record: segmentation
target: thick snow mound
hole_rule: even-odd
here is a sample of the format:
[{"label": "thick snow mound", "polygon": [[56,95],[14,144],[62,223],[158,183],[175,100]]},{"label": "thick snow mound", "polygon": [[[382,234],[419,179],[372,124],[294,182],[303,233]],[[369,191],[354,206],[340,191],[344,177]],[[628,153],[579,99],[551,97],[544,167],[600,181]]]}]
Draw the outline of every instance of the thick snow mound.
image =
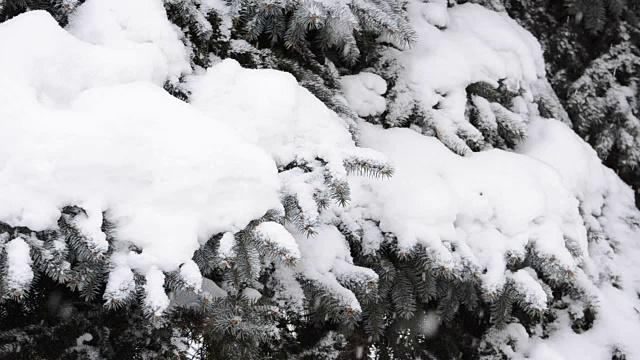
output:
[{"label": "thick snow mound", "polygon": [[360,311],[361,307],[355,295],[349,290],[343,287],[340,282],[342,276],[346,276],[349,280],[367,283],[369,281],[374,282],[378,281],[378,276],[372,269],[355,266],[349,250],[349,246],[345,238],[335,226],[327,225],[320,228],[316,236],[308,237],[299,234],[295,237],[301,252],[303,261],[298,266],[298,271],[309,279],[337,294],[339,299],[347,306],[353,310]]},{"label": "thick snow mound", "polygon": [[397,167],[394,177],[387,181],[368,183],[374,194],[354,194],[353,205],[369,209],[371,218],[379,220],[381,230],[391,232],[397,236],[399,246],[408,250],[420,243],[435,252],[436,258],[442,265],[452,268],[463,265],[456,263],[447,243],[455,244],[462,257],[486,272],[483,276],[487,289],[499,289],[505,280],[506,254],[523,255],[527,244],[535,243],[538,251],[555,256],[566,268],[575,270],[578,263],[565,247],[565,238],[574,239],[583,251],[587,251],[587,240],[578,208],[578,202],[567,189],[557,171],[537,159],[499,150],[493,150],[462,157],[453,153],[435,138],[425,137],[409,129],[383,129],[362,122],[361,143],[389,156]]},{"label": "thick snow mound", "polygon": [[8,242],[5,247],[7,255],[7,262],[6,285],[9,290],[14,296],[19,297],[26,293],[28,291],[34,276],[34,274],[31,268],[32,260],[30,256],[30,250],[28,245],[23,239],[17,238]]},{"label": "thick snow mound", "polygon": [[[476,4],[467,3],[449,8],[446,1],[431,1],[426,3],[416,0],[409,0],[407,4],[407,15],[418,36],[415,46],[407,49],[390,48],[383,53],[384,65],[377,70],[391,83],[385,119],[392,125],[399,125],[417,115],[424,117],[424,124],[417,123],[425,134],[437,136],[445,145],[459,154],[466,154],[478,149],[485,149],[493,146],[500,147],[496,127],[500,125],[526,135],[526,124],[530,114],[539,114],[537,101],[543,98],[546,108],[556,109],[557,101],[545,78],[545,70],[541,47],[535,37],[519,25],[505,13],[494,12]],[[500,105],[492,105],[488,112],[500,114],[499,122],[482,117],[476,121],[472,121],[474,112],[468,111],[475,105],[469,102],[467,91],[477,92],[479,88],[487,89],[494,88],[513,94],[513,98]]]},{"label": "thick snow mound", "polygon": [[386,110],[386,101],[382,95],[387,91],[387,83],[378,75],[367,72],[362,72],[356,75],[343,76],[340,80],[341,88],[349,105],[359,116],[363,117],[380,114]]},{"label": "thick snow mound", "polygon": [[293,236],[288,232],[284,226],[274,222],[264,222],[259,224],[254,230],[259,238],[266,239],[273,244],[273,246],[280,248],[292,259],[300,259],[300,252],[297,244]]},{"label": "thick snow mound", "polygon": [[469,84],[482,81],[497,85],[499,79],[509,79],[517,81],[534,81],[539,77],[544,76],[544,62],[541,48],[535,37],[521,27],[506,14],[494,12],[476,4],[465,4],[449,9],[446,29],[442,30],[429,23],[430,17],[427,13],[433,5],[410,0],[407,11],[411,24],[416,28],[419,38],[416,46],[397,53],[397,57],[408,72],[406,78],[411,80],[410,86],[423,95],[422,99],[428,104],[435,103],[436,92],[441,94],[464,87]]},{"label": "thick snow mound", "polygon": [[[640,292],[640,265],[636,260],[640,254],[640,213],[635,206],[633,190],[627,185],[610,169],[602,165],[595,151],[568,127],[556,120],[538,119],[530,123],[529,129],[530,135],[528,141],[518,148],[519,152],[543,161],[558,171],[566,187],[579,202],[579,208],[583,218],[585,228],[597,236],[589,249],[589,255],[596,260],[594,271],[612,272],[617,275],[626,274],[618,280],[624,288]],[[608,248],[611,243],[621,256],[614,256],[612,249],[602,250],[603,246]]]},{"label": "thick snow mound", "polygon": [[245,139],[261,147],[272,155],[277,164],[284,166],[293,161],[311,161],[319,157],[329,162],[334,161],[341,165],[345,148],[356,148],[343,120],[307,90],[299,85],[291,74],[274,70],[258,70],[242,68],[235,60],[227,59],[208,69],[206,75],[193,77],[191,84],[191,104],[209,115],[226,123],[237,130]]},{"label": "thick snow mound", "polygon": [[[237,130],[246,140],[259,146],[271,155],[278,166],[285,167],[293,162],[317,165],[319,159],[326,163],[326,168],[319,166],[309,173],[297,168],[281,172],[280,177],[283,194],[294,194],[299,205],[318,227],[315,236],[308,237],[292,227],[288,228],[293,237],[276,224],[263,223],[256,230],[267,238],[271,238],[294,259],[299,259],[295,272],[334,293],[343,301],[345,306],[356,311],[361,310],[355,295],[341,284],[343,278],[356,279],[365,283],[377,281],[377,275],[372,270],[354,266],[350,256],[347,242],[335,226],[323,225],[329,221],[323,219],[314,196],[325,186],[325,170],[338,178],[346,178],[345,159],[351,156],[362,157],[383,163],[388,159],[375,151],[357,147],[344,121],[307,90],[300,86],[291,74],[273,70],[255,70],[243,68],[234,60],[227,59],[208,69],[205,75],[192,77],[189,82],[192,91],[191,104],[215,119],[219,119]],[[384,93],[385,81],[370,73],[373,78],[371,86],[379,93]],[[230,238],[222,238],[221,252],[226,253],[232,243]]]},{"label": "thick snow mound", "polygon": [[[60,28],[46,12],[31,12],[0,25],[0,46],[4,51],[0,61],[0,117],[3,123],[0,144],[0,220],[14,226],[26,226],[36,231],[55,226],[62,206],[77,205],[86,209],[89,215],[100,217],[107,210],[109,219],[116,222],[119,240],[129,241],[143,250],[129,266],[145,268],[153,264],[164,270],[173,269],[188,260],[199,246],[198,239],[205,239],[212,233],[238,230],[270,209],[279,207],[277,170],[269,154],[243,140],[236,132],[224,124],[203,115],[189,105],[176,99],[157,86],[155,55],[138,49],[114,49],[88,44],[73,37]],[[100,220],[93,219],[83,229],[91,225],[99,232]]]},{"label": "thick snow mound", "polygon": [[175,81],[181,75],[191,72],[186,49],[180,39],[181,33],[167,18],[162,0],[88,0],[77,9],[68,27],[69,32],[80,39],[96,45],[103,45],[113,48],[132,49],[141,52],[159,62],[163,76]]},{"label": "thick snow mound", "polygon": [[[361,122],[362,143],[390,157],[396,166],[396,174],[392,179],[382,182],[362,181],[362,186],[354,187],[352,207],[341,214],[342,219],[358,222],[364,231],[363,244],[376,250],[381,241],[369,241],[380,234],[366,234],[369,220],[379,221],[381,231],[394,232],[401,247],[409,248],[420,243],[433,252],[435,259],[455,272],[471,265],[480,275],[485,291],[497,291],[509,280],[529,303],[542,310],[547,309],[549,296],[535,273],[529,267],[514,273],[506,269],[508,257],[524,255],[528,246],[533,246],[538,256],[551,259],[566,270],[585,294],[582,300],[563,298],[568,307],[553,310],[558,317],[544,332],[528,335],[520,325],[513,324],[504,331],[487,338],[502,344],[505,336],[519,339],[514,348],[504,348],[505,353],[516,359],[553,359],[605,358],[614,344],[632,359],[640,355],[635,336],[640,330],[637,311],[640,307],[640,267],[636,261],[640,256],[640,212],[635,208],[632,190],[609,169],[603,166],[594,151],[564,124],[556,120],[536,118],[529,123],[529,137],[516,153],[493,150],[462,157],[454,154],[436,139],[423,136],[409,129],[385,129]],[[581,317],[584,304],[585,300],[599,312],[591,329],[580,334],[573,332],[571,317]]]},{"label": "thick snow mound", "polygon": [[43,11],[33,11],[21,15],[0,25],[0,43],[3,49],[3,55],[0,59],[0,84],[0,95],[4,106],[13,105],[14,111],[23,111],[19,104],[35,99],[43,105],[50,107],[64,107],[83,90],[98,86],[111,85],[135,81],[147,81],[162,85],[165,80],[165,73],[162,59],[141,49],[113,49],[89,44],[78,40],[59,26],[49,14]]},{"label": "thick snow mound", "polygon": [[551,120],[538,119],[529,125],[529,141],[518,147],[518,152],[523,153],[541,160],[555,168],[561,175],[565,184],[580,201],[584,210],[595,215],[600,215],[605,195],[619,187],[619,181],[615,181],[612,171],[602,165],[596,153],[588,144],[583,141],[570,129],[561,123]]}]

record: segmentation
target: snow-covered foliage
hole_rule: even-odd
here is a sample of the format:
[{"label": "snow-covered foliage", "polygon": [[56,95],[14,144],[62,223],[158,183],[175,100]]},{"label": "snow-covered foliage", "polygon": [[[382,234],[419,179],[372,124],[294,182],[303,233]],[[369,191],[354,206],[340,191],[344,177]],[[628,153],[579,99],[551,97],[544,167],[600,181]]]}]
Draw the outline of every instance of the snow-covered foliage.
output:
[{"label": "snow-covered foliage", "polygon": [[[561,108],[547,84],[544,74],[544,63],[540,46],[532,35],[523,29],[505,14],[491,11],[474,4],[467,4],[447,10],[447,3],[439,1],[425,3],[418,1],[408,1],[407,7],[410,23],[417,30],[418,38],[416,45],[408,49],[390,48],[385,52],[377,70],[390,82],[388,110],[380,120],[384,125],[397,126],[410,124],[426,135],[435,136],[454,152],[461,154],[493,147],[512,148],[526,136],[526,124],[531,112],[538,113],[537,104],[541,103],[547,110]],[[565,120],[560,112],[551,114],[561,120]]]},{"label": "snow-covered foliage", "polygon": [[[640,179],[640,102],[638,98],[638,87],[640,83],[640,54],[636,54],[629,42],[625,41],[611,48],[608,53],[593,61],[580,78],[575,81],[572,85],[567,103],[567,109],[573,115],[576,132],[583,136],[594,148],[602,159],[626,176],[624,178]],[[632,185],[637,187],[640,180],[632,180]]]},{"label": "snow-covered foliage", "polygon": [[260,1],[234,0],[230,2],[231,15],[235,20],[243,23],[242,30],[248,40],[256,40],[265,34],[273,44],[283,40],[286,47],[307,55],[309,39],[308,34],[314,32],[318,33],[316,41],[324,48],[335,48],[344,59],[351,62],[356,61],[360,54],[356,38],[360,33],[368,32],[403,45],[411,44],[414,40],[414,32],[402,13],[400,2],[385,0],[358,0],[336,1],[332,0],[280,1]]},{"label": "snow-covered foliage", "polygon": [[[634,334],[640,333],[640,241],[640,218],[632,190],[602,164],[594,150],[567,126],[567,115],[547,81],[541,48],[536,39],[508,16],[471,3],[448,8],[448,1],[343,1],[263,2],[191,0],[88,0],[71,11],[64,29],[45,11],[30,11],[0,24],[0,250],[0,309],[39,293],[36,282],[41,276],[116,311],[138,303],[154,328],[167,329],[176,345],[148,356],[193,352],[260,358],[260,349],[316,358],[351,351],[356,357],[388,351],[392,358],[413,357],[427,349],[426,337],[449,336],[456,327],[438,329],[438,323],[461,323],[465,317],[477,319],[476,356],[533,359],[640,356]],[[636,78],[629,85],[614,88],[598,103],[574,105],[589,114],[612,102],[625,109],[625,122],[636,122]],[[71,352],[92,352],[94,335],[81,330]],[[249,55],[255,67],[288,68],[291,72],[243,67],[238,60],[217,58],[223,54]],[[361,60],[372,66],[352,69],[361,49],[380,49],[380,56]],[[291,50],[304,58],[304,66],[281,55]],[[395,345],[383,338],[388,328],[400,335]],[[337,64],[316,54],[338,50]],[[272,50],[257,50],[266,33]],[[596,91],[587,78],[575,87]],[[252,43],[237,39],[239,31]]]},{"label": "snow-covered foliage", "polygon": [[[354,193],[348,217],[354,222],[353,214],[363,214],[355,223],[371,220],[379,222],[381,230],[396,235],[400,252],[419,243],[432,252],[433,266],[444,267],[463,279],[470,270],[487,294],[504,291],[505,286],[512,286],[521,294],[526,306],[544,312],[553,300],[548,286],[558,282],[574,288],[581,298],[564,298],[560,301],[571,306],[592,307],[597,311],[610,312],[607,297],[614,284],[624,289],[613,291],[630,301],[625,311],[632,311],[639,306],[636,294],[639,283],[639,267],[635,260],[639,256],[640,214],[634,206],[632,191],[616,177],[614,173],[601,165],[594,151],[564,125],[554,120],[535,119],[529,125],[529,138],[518,150],[520,154],[493,150],[462,157],[450,152],[438,141],[405,129],[387,130],[363,124],[362,143],[388,155],[396,166],[396,175],[389,181],[378,183],[367,181],[366,192]],[[562,342],[562,351],[590,341],[591,332],[583,338],[575,334],[573,346]],[[616,340],[627,354],[636,353],[634,340]],[[624,321],[636,331],[640,330],[638,321]],[[610,331],[617,331],[613,322],[603,326],[611,326]],[[512,272],[510,264],[517,264],[517,272]],[[412,217],[406,216],[407,209],[411,209]],[[574,358],[570,353],[563,358]],[[543,277],[536,276],[534,270]]]},{"label": "snow-covered foliage", "polygon": [[160,317],[170,303],[169,299],[165,292],[164,286],[165,276],[158,268],[154,266],[149,269],[145,276],[146,283],[144,286],[145,295],[144,300],[144,305],[153,316]]},{"label": "snow-covered foliage", "polygon": [[[640,9],[638,1],[564,1],[564,6],[559,1],[541,0],[516,0],[504,2],[504,6],[511,16],[535,35],[543,46],[548,79],[567,111],[576,132],[595,149],[604,163],[615,170],[620,177],[636,191],[636,205],[640,207],[640,167],[634,165],[637,161],[637,122],[638,112],[636,103],[637,93],[638,56],[640,56],[640,30],[637,19]],[[490,1],[476,0],[481,4]],[[613,11],[610,6],[618,9]]]},{"label": "snow-covered foliage", "polygon": [[382,95],[387,91],[387,83],[378,75],[366,72],[360,72],[359,74],[343,76],[340,80],[341,88],[350,107],[361,117],[365,117],[374,115],[378,115],[385,111],[386,107],[386,100]]},{"label": "snow-covered foliage", "polygon": [[[9,55],[2,58],[2,117],[8,119],[2,135],[2,186],[0,220],[12,226],[25,226],[35,231],[54,227],[63,205],[74,204],[86,209],[88,219],[79,224],[83,233],[102,248],[106,247],[104,239],[92,237],[102,224],[102,213],[108,210],[109,219],[117,224],[117,237],[142,249],[142,254],[131,254],[131,267],[147,267],[155,265],[169,271],[190,259],[199,246],[198,239],[220,231],[241,229],[251,220],[278,206],[276,168],[263,151],[245,142],[233,131],[219,121],[213,121],[163,91],[159,86],[171,74],[160,60],[154,65],[158,49],[148,43],[139,45],[141,50],[92,46],[71,36],[63,30],[45,12],[31,12],[2,25],[0,43]],[[64,80],[65,73],[72,70],[78,75]]]},{"label": "snow-covered foliage", "polygon": [[27,293],[34,276],[33,271],[31,267],[32,263],[29,253],[29,246],[22,238],[17,238],[10,241],[5,245],[6,257],[6,276],[4,285],[8,291],[10,295],[16,298],[21,298]]}]

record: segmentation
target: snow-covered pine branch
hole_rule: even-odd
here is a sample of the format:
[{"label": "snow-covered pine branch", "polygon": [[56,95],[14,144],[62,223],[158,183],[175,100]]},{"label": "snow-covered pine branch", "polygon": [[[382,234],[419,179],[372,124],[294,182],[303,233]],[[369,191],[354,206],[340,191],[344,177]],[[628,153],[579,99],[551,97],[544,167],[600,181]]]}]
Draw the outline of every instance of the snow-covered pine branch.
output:
[{"label": "snow-covered pine branch", "polygon": [[[82,4],[50,1],[33,11],[8,0],[0,11],[0,120],[0,353],[39,357],[99,355],[108,358],[207,356],[246,358],[338,357],[417,358],[481,357],[576,358],[575,347],[601,358],[638,356],[640,269],[640,213],[633,203],[633,193],[566,124],[582,111],[589,121],[575,122],[579,133],[591,133],[611,111],[623,126],[604,126],[620,135],[613,145],[609,132],[596,142],[600,156],[620,145],[628,148],[626,164],[633,168],[633,125],[637,115],[634,53],[619,46],[597,61],[574,86],[567,113],[547,78],[541,44],[511,18],[496,1],[486,7],[445,1],[346,1],[86,0]],[[43,345],[54,338],[63,350]],[[70,6],[63,15],[55,9],[61,4]]]}]

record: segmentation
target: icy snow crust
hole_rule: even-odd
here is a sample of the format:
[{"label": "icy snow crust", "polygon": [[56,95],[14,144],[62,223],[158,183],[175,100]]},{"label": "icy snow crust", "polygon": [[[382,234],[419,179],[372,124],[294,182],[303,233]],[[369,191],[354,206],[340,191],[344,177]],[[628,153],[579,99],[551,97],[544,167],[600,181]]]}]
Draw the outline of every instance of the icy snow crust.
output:
[{"label": "icy snow crust", "polygon": [[[116,222],[118,241],[133,242],[143,253],[114,254],[106,293],[123,294],[133,292],[133,270],[147,278],[145,303],[159,316],[170,304],[163,288],[164,271],[177,270],[189,286],[215,297],[227,295],[214,282],[203,278],[190,257],[212,233],[223,233],[219,256],[233,256],[234,233],[270,209],[279,209],[283,186],[302,194],[310,189],[298,176],[278,176],[277,168],[294,161],[326,160],[333,171],[346,177],[342,162],[345,156],[357,153],[391,159],[396,167],[393,178],[385,180],[350,177],[351,203],[320,215],[317,236],[310,238],[274,223],[264,223],[256,230],[265,237],[274,238],[299,261],[294,268],[279,266],[274,276],[285,288],[278,294],[302,310],[302,290],[293,277],[301,275],[339,294],[355,312],[361,308],[355,296],[340,283],[345,278],[376,282],[376,272],[353,265],[347,241],[334,224],[340,221],[352,230],[361,230],[364,250],[374,252],[383,244],[385,232],[395,235],[402,252],[423,244],[436,263],[458,274],[465,265],[480,273],[484,290],[495,293],[508,281],[534,306],[546,310],[549,298],[534,272],[524,269],[513,273],[506,269],[507,256],[523,257],[526,245],[554,259],[583,287],[600,311],[592,330],[576,335],[570,328],[569,309],[561,311],[547,340],[534,333],[531,337],[516,323],[497,335],[517,338],[517,345],[502,350],[514,358],[545,359],[575,359],[610,354],[610,344],[618,344],[630,358],[640,357],[637,341],[640,279],[639,230],[627,224],[640,221],[631,190],[601,164],[593,150],[560,121],[540,119],[532,108],[526,141],[514,152],[492,150],[461,157],[448,150],[441,142],[408,129],[387,129],[361,122],[361,144],[379,152],[357,148],[342,120],[298,84],[291,75],[271,70],[249,70],[228,59],[197,75],[190,74],[188,56],[174,27],[169,23],[160,0],[88,0],[76,11],[66,32],[45,12],[28,12],[0,25],[0,123],[0,221],[37,230],[55,227],[63,205],[81,205],[87,216],[76,219],[78,227],[103,251],[108,245],[100,229],[103,215]],[[464,123],[465,86],[481,80],[495,85],[507,78],[523,89],[545,77],[539,43],[505,15],[471,4],[447,10],[445,1],[408,2],[408,12],[421,40],[413,49],[388,53],[402,61],[410,87],[428,107],[439,102],[442,125]],[[342,79],[346,99],[361,117],[384,112],[386,83],[377,75],[368,73]],[[27,243],[18,238],[6,243],[0,235],[0,246],[6,248],[15,288],[26,287],[33,277]],[[165,81],[189,74],[191,105],[175,99],[161,88]],[[608,284],[611,274],[618,276],[619,290]],[[597,241],[587,239],[588,231],[602,235]],[[569,252],[567,242],[576,246],[577,254]],[[616,252],[606,245],[616,241]]]}]

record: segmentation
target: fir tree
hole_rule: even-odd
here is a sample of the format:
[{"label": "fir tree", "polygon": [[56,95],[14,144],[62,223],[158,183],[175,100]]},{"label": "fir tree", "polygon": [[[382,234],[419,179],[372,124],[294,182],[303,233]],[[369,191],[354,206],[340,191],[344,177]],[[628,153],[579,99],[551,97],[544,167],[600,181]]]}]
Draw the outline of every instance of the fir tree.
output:
[{"label": "fir tree", "polygon": [[[634,150],[629,146],[634,140],[634,120],[625,120],[638,114],[633,105],[636,92],[633,87],[636,70],[633,65],[639,51],[640,38],[636,21],[640,7],[635,1],[573,1],[562,4],[544,0],[504,2],[506,10],[538,38],[544,48],[549,80],[562,105],[566,107],[575,130],[594,147],[605,164],[613,169],[630,185],[636,190],[636,202],[640,204],[636,171]],[[580,16],[579,23],[564,21],[568,15]],[[622,88],[626,89],[626,96],[619,93]],[[621,94],[621,98],[614,100],[614,94]],[[590,114],[582,113],[583,109]]]},{"label": "fir tree", "polygon": [[576,131],[592,145],[605,164],[615,169],[636,189],[640,186],[636,179],[640,179],[640,154],[639,150],[640,132],[640,108],[638,102],[638,75],[640,71],[640,58],[637,53],[638,48],[633,46],[628,40],[611,48],[609,52],[592,62],[581,77],[573,83],[567,104],[567,108],[574,121]]},{"label": "fir tree", "polygon": [[[57,230],[33,232],[25,228],[13,228],[0,223],[2,254],[0,260],[3,275],[1,288],[0,313],[2,317],[2,327],[0,331],[0,356],[18,357],[26,359],[39,358],[76,358],[85,356],[141,358],[145,356],[167,356],[180,350],[172,346],[173,331],[165,325],[151,326],[142,307],[136,302],[121,304],[118,311],[109,311],[103,306],[101,297],[107,276],[109,258],[114,249],[100,249],[78,229],[77,221],[86,216],[79,207],[67,207],[60,218]],[[109,233],[110,226],[106,221],[103,225],[103,231]],[[21,265],[15,257],[27,257]],[[132,292],[141,294],[141,288],[133,288]]]},{"label": "fir tree", "polygon": [[[65,206],[56,228],[37,232],[0,223],[0,355],[19,353],[27,358],[47,357],[74,358],[82,357],[129,358],[194,356],[208,359],[299,358],[303,359],[374,358],[498,358],[517,348],[513,333],[547,331],[555,316],[572,306],[571,321],[575,332],[588,331],[598,313],[597,300],[582,267],[585,255],[576,240],[563,234],[564,248],[576,264],[563,262],[534,240],[521,252],[504,251],[503,284],[488,283],[483,277],[487,269],[475,264],[468,250],[453,240],[442,241],[443,251],[455,259],[448,263],[437,256],[435,249],[420,243],[407,248],[371,214],[350,208],[352,177],[361,176],[383,181],[394,175],[393,165],[375,153],[354,147],[329,156],[323,154],[286,163],[277,162],[282,210],[271,210],[239,231],[212,234],[194,254],[192,260],[167,273],[153,266],[145,272],[131,269],[119,256],[143,250],[117,239],[117,226],[109,220],[109,213],[93,214],[78,206]],[[225,57],[236,59],[246,67],[285,70],[344,120],[356,141],[358,117],[341,93],[340,78],[367,70],[382,77],[388,85],[386,112],[365,119],[387,127],[407,127],[436,138],[459,155],[496,148],[512,150],[525,140],[530,116],[552,117],[569,121],[560,101],[544,79],[524,86],[502,78],[497,85],[476,82],[465,87],[465,121],[452,126],[438,105],[426,106],[411,90],[399,64],[387,50],[410,45],[415,39],[402,4],[390,1],[353,1],[339,5],[316,1],[293,2],[231,1],[229,9],[210,8],[203,0],[165,0],[167,17],[182,30],[195,73]],[[626,41],[590,63],[563,98],[577,131],[590,140],[610,165],[633,175],[637,174],[637,89],[638,55]],[[314,241],[329,227],[346,240],[345,251],[350,260],[331,270],[331,279],[310,276],[297,266],[304,260],[281,240]],[[598,254],[614,254],[618,246],[603,214],[581,210],[581,216],[589,236],[589,251]],[[165,84],[166,89],[184,102],[192,100],[186,76],[179,81]],[[2,20],[36,5],[7,1],[0,10]],[[617,220],[634,230],[640,223],[634,212],[613,209]],[[600,8],[584,18],[591,30],[603,30]],[[616,19],[626,14],[621,3],[598,2]],[[102,223],[98,232],[86,232],[87,220],[98,215]],[[577,17],[586,2],[571,2],[568,10]],[[440,330],[435,335],[423,329],[425,318]],[[615,284],[615,276],[602,270],[601,277]],[[613,199],[603,199],[603,210],[614,206]],[[624,357],[623,349],[614,348],[612,357]],[[499,9],[501,4],[495,1],[487,5]]]},{"label": "fir tree", "polygon": [[23,12],[31,10],[45,10],[52,14],[57,21],[61,23],[61,25],[66,25],[69,16],[73,13],[76,8],[84,2],[84,0],[2,0],[0,3],[0,22],[7,20]]}]

